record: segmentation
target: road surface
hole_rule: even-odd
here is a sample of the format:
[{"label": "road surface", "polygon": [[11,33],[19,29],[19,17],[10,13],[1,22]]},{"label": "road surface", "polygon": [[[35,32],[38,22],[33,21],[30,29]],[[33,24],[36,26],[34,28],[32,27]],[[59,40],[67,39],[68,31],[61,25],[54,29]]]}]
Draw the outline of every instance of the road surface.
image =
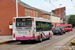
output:
[{"label": "road surface", "polygon": [[[65,33],[67,34],[59,35],[53,35],[53,37],[49,40],[44,40],[43,42],[39,42],[33,41],[27,42],[24,44],[19,43],[21,42],[12,42],[0,44],[0,50],[61,50],[59,49],[63,50],[63,46],[67,46],[65,45],[69,43],[68,42],[72,40],[75,36],[75,30],[74,30],[70,32]],[[64,50],[65,50],[65,49],[64,48]]]}]

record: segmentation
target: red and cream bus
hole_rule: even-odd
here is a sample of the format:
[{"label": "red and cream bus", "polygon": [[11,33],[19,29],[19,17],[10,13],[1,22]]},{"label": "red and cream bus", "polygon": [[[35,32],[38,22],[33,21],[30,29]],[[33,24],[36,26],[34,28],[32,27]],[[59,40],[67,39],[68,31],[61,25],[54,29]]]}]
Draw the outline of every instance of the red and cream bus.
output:
[{"label": "red and cream bus", "polygon": [[13,20],[13,40],[20,41],[21,41],[21,43],[27,40],[31,40],[42,41],[44,39],[50,39],[50,36],[51,38],[53,34],[52,31],[52,24],[50,20],[41,18],[33,17],[14,17]]}]

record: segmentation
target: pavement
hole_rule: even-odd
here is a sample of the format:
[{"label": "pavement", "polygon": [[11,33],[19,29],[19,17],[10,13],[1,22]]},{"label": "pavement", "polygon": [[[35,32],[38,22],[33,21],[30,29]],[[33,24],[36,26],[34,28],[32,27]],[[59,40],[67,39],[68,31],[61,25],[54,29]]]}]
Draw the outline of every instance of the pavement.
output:
[{"label": "pavement", "polygon": [[12,39],[13,41],[12,36],[0,36],[0,43],[4,43],[10,41],[12,41]]}]

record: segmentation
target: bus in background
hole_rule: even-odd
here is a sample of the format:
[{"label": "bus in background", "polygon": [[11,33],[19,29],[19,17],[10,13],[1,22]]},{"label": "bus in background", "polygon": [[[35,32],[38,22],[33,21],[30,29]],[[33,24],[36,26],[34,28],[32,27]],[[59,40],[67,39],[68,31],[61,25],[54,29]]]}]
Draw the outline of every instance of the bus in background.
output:
[{"label": "bus in background", "polygon": [[73,28],[72,24],[64,24],[62,25],[58,25],[55,27],[59,27],[63,26],[64,27],[66,32],[72,31],[73,29]]},{"label": "bus in background", "polygon": [[20,41],[22,42],[20,43],[22,43],[27,40],[33,40],[40,41],[40,42],[44,39],[50,39],[50,36],[51,38],[53,34],[52,31],[52,22],[51,24],[50,20],[41,18],[33,17],[14,17],[13,20],[13,40]]}]

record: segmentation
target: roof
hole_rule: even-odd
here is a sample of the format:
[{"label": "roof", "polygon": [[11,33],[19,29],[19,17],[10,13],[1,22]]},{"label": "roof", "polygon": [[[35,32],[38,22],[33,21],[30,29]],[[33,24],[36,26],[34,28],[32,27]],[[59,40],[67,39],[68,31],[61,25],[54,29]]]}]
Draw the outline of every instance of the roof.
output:
[{"label": "roof", "polygon": [[[18,0],[18,3],[23,6],[24,6],[24,8],[33,10],[37,11],[39,10],[35,9],[31,6],[25,3],[20,0]],[[15,1],[17,0],[13,0]]]},{"label": "roof", "polygon": [[65,10],[66,10],[66,7],[62,7],[60,8],[56,8],[55,10],[51,10],[54,12],[56,10],[60,10],[58,9]]},{"label": "roof", "polygon": [[65,7],[61,7],[54,10],[60,10],[58,9],[64,10],[67,8]]},{"label": "roof", "polygon": [[44,10],[38,9],[45,14],[51,15],[50,12]]},{"label": "roof", "polygon": [[[37,9],[44,13],[43,15],[47,14],[45,15],[51,15],[51,12],[45,11],[46,10]],[[52,16],[59,17],[60,19],[60,17],[54,14],[52,14]]]}]

